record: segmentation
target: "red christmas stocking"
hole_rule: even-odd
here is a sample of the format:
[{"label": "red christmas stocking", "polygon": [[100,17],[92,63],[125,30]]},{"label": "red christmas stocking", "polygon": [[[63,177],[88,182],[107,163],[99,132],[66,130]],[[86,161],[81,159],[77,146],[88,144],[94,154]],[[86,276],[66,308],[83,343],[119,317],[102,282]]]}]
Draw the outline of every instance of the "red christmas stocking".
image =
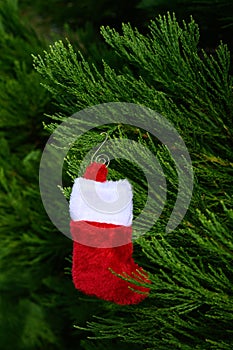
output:
[{"label": "red christmas stocking", "polygon": [[89,295],[94,295],[102,299],[114,302],[118,304],[137,304],[148,296],[149,288],[136,285],[128,282],[113,274],[112,272],[123,275],[124,273],[139,281],[144,281],[149,282],[146,273],[134,261],[132,257],[133,250],[132,239],[132,192],[130,184],[127,180],[112,181],[106,181],[107,175],[107,169],[104,164],[92,163],[86,170],[83,178],[76,178],[72,191],[70,202],[70,209],[71,221],[70,225],[72,237],[74,241],[73,246],[73,255],[72,276],[75,287],[81,291]]}]

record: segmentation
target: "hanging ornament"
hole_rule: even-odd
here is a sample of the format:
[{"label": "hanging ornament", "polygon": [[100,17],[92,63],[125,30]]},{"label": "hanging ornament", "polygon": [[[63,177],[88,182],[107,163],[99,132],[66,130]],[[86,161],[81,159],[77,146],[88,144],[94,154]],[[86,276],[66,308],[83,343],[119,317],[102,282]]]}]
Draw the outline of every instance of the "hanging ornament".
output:
[{"label": "hanging ornament", "polygon": [[[147,297],[149,293],[149,288],[132,284],[116,275],[128,276],[140,282],[145,282],[150,283],[144,270],[135,263],[132,256],[133,251],[132,236],[132,220],[133,216],[132,211],[133,206],[132,201],[132,189],[130,184],[127,179],[116,181],[107,181],[109,159],[105,164],[94,161],[88,166],[83,176],[75,179],[70,199],[70,215],[71,217],[70,228],[73,240],[73,250],[72,273],[73,283],[77,289],[89,295],[97,296],[99,298],[119,304],[137,304]],[[102,154],[96,159],[102,162],[104,158]],[[116,205],[112,211],[112,203]]]}]

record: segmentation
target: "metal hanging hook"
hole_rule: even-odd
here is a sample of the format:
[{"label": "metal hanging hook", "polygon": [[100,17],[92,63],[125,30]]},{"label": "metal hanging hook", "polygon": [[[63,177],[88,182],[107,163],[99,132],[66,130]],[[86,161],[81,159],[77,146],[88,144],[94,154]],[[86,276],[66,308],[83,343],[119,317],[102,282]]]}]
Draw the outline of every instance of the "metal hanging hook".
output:
[{"label": "metal hanging hook", "polygon": [[110,159],[108,155],[104,154],[99,154],[97,157],[96,155],[106,142],[109,137],[108,133],[107,132],[103,132],[99,134],[101,135],[106,134],[105,140],[102,143],[95,152],[92,156],[91,161],[92,164],[95,160],[95,162],[99,162],[105,164],[107,168],[108,167],[110,163]]}]

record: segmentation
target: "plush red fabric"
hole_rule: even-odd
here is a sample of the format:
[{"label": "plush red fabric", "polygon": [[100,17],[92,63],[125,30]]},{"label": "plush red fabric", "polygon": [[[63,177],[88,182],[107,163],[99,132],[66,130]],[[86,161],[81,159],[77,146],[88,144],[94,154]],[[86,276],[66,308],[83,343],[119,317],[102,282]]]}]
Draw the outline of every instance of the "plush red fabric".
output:
[{"label": "plush red fabric", "polygon": [[[149,292],[149,288],[137,286],[128,282],[113,274],[110,269],[117,273],[122,275],[124,272],[136,279],[149,282],[145,275],[144,279],[137,271],[146,274],[133,260],[132,255],[133,250],[132,243],[114,248],[99,248],[89,247],[74,241],[73,260],[73,267],[72,274],[75,287],[86,294],[96,296],[102,299],[124,305],[131,304],[137,304],[147,297]],[[132,291],[129,287],[142,293],[141,295],[135,291]]]},{"label": "plush red fabric", "polygon": [[105,182],[107,178],[108,170],[105,164],[104,164],[93,162],[87,167],[83,177],[90,180],[94,180],[100,182]]},{"label": "plush red fabric", "polygon": [[[73,247],[73,255],[72,276],[75,287],[86,294],[96,296],[102,299],[124,305],[131,304],[137,304],[147,297],[149,292],[149,288],[136,285],[128,282],[113,274],[111,270],[118,274],[122,275],[126,274],[139,281],[144,281],[150,283],[146,274],[134,261],[132,257],[133,247],[131,240],[132,236],[132,228],[124,226],[111,224],[85,221],[71,221],[70,224],[71,233],[74,240]],[[105,165],[96,163],[92,163],[85,172],[84,177],[92,180],[104,182],[107,176],[107,169]]]},{"label": "plush red fabric", "polygon": [[99,248],[104,248],[120,246],[131,243],[132,238],[132,227],[128,227],[120,225],[115,225],[111,224],[94,222],[86,221],[71,221],[70,226],[71,231],[73,240],[87,246]]}]

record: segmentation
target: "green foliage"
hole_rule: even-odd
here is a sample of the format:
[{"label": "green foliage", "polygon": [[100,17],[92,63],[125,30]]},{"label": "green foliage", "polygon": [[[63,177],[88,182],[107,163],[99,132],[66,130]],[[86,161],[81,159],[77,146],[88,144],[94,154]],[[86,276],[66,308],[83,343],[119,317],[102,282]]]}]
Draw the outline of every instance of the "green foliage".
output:
[{"label": "green foliage", "polygon": [[[17,10],[17,6],[15,1],[0,1],[0,47],[1,51],[0,62],[1,75],[0,76],[0,112],[1,118],[0,123],[0,127],[7,131],[12,130],[6,136],[10,143],[10,147],[17,153],[21,149],[26,149],[26,144],[38,145],[42,142],[38,133],[42,134],[42,130],[40,118],[42,111],[46,110],[49,101],[48,95],[41,87],[38,83],[41,78],[32,69],[32,60],[31,56],[32,52],[40,53],[45,45],[33,30],[20,19]],[[10,137],[12,131],[15,137]]]},{"label": "green foliage", "polygon": [[[232,322],[233,306],[231,277],[233,272],[232,258],[233,252],[231,233],[232,221],[232,107],[233,103],[232,88],[232,78],[229,74],[230,56],[228,49],[221,43],[211,55],[198,49],[199,37],[198,25],[192,20],[179,25],[174,16],[168,15],[151,22],[149,35],[143,35],[128,24],[123,25],[122,34],[108,27],[102,27],[101,31],[106,41],[123,62],[121,67],[112,67],[104,61],[102,69],[98,69],[96,65],[88,63],[81,54],[77,54],[70,43],[57,42],[41,56],[34,56],[34,65],[43,78],[43,86],[51,93],[60,109],[60,114],[50,116],[54,123],[46,127],[52,132],[58,123],[73,113],[86,107],[106,102],[118,101],[131,102],[149,107],[160,113],[173,123],[187,144],[193,161],[196,179],[192,202],[184,220],[176,230],[171,233],[165,233],[165,225],[174,204],[177,188],[177,175],[172,168],[172,162],[165,148],[161,145],[149,134],[142,138],[145,131],[140,131],[126,125],[109,124],[105,129],[112,137],[131,138],[148,147],[158,158],[167,177],[169,193],[167,205],[160,219],[147,234],[135,242],[135,259],[148,269],[152,283],[150,297],[138,306],[123,307],[103,303],[103,315],[97,316],[96,320],[87,323],[86,330],[91,331],[93,339],[121,339],[124,343],[135,344],[147,349],[231,349],[233,345]],[[99,140],[98,130],[92,130],[82,147],[83,138],[77,141],[67,158],[68,173],[74,177],[88,149]],[[113,161],[109,173],[112,178],[119,175],[134,180],[136,210],[140,210],[142,203],[139,198],[146,190],[144,177],[134,178],[135,171],[121,161],[117,165],[118,175]],[[91,346],[89,342],[84,342],[88,350]],[[154,163],[148,165],[155,171]],[[78,330],[84,328],[77,323]]]},{"label": "green foliage", "polygon": [[76,349],[80,342],[81,332],[73,332],[72,327],[74,320],[83,325],[93,308],[98,309],[97,305],[86,308],[85,300],[79,301],[79,295],[74,289],[70,275],[66,274],[66,269],[70,272],[70,261],[65,260],[70,256],[72,249],[72,242],[56,231],[46,214],[41,201],[38,183],[38,173],[42,147],[45,139],[42,123],[42,113],[51,111],[55,108],[49,106],[50,98],[40,83],[40,77],[32,68],[32,52],[40,53],[46,47],[44,43],[31,28],[29,24],[20,18],[16,2],[12,0],[0,1],[0,67],[1,71],[0,80],[0,235],[1,242],[0,257],[0,348],[5,350]]},{"label": "green foliage", "polygon": [[[183,136],[187,135],[187,142],[193,142],[190,136],[193,135],[194,141],[198,144],[212,147],[216,146],[216,137],[225,138],[230,142],[232,130],[231,118],[228,117],[228,113],[232,113],[232,98],[231,89],[232,79],[228,76],[230,60],[230,56],[226,46],[222,44],[217,48],[215,55],[207,55],[204,51],[200,54],[197,46],[199,37],[198,29],[193,20],[188,24],[184,23],[184,28],[179,27],[175,20],[168,16],[168,18],[160,18],[157,25],[152,22],[150,35],[144,36],[132,29],[130,25],[123,25],[123,36],[109,28],[102,28],[102,32],[106,40],[123,59],[133,68],[133,72],[125,65],[123,71],[119,72],[103,62],[103,75],[97,71],[96,67],[86,62],[79,53],[78,57],[69,43],[67,47],[61,42],[57,42],[45,55],[45,59],[35,58],[37,69],[44,79],[43,84],[56,98],[67,113],[75,113],[77,109],[97,104],[112,101],[128,101],[143,104],[145,100],[147,106],[166,115],[169,119],[178,125],[177,113],[187,114],[179,128]],[[225,147],[225,143],[221,142],[220,147]],[[69,104],[65,101],[69,98]],[[49,81],[49,85],[45,82]]]}]

